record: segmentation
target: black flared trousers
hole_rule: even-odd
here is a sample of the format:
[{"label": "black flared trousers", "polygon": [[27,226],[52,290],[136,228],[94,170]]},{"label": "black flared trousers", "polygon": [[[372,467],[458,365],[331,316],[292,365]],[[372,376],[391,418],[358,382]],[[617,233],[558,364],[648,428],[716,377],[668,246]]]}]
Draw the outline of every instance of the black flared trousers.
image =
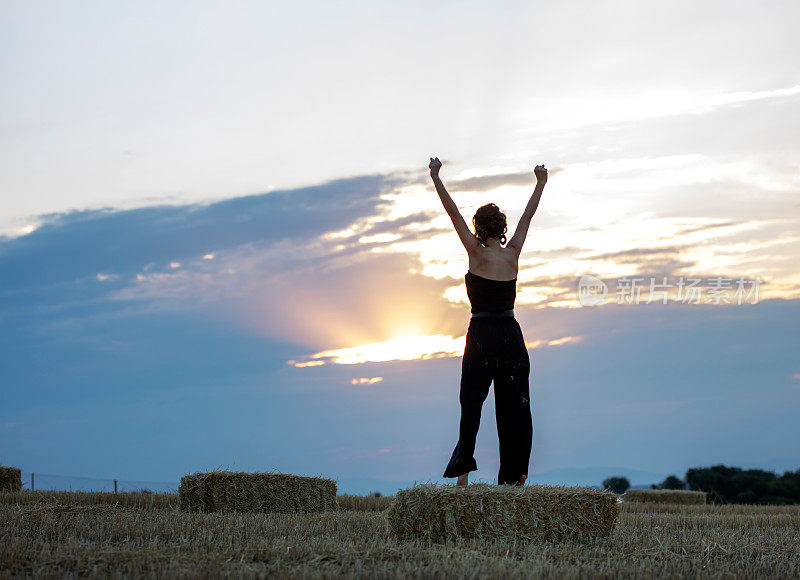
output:
[{"label": "black flared trousers", "polygon": [[533,432],[529,390],[530,360],[519,323],[514,317],[490,318],[470,318],[462,364],[462,372],[459,397],[461,408],[459,439],[442,477],[452,478],[477,469],[474,453],[483,402],[487,398],[490,385],[494,380],[496,421],[499,441],[500,465],[498,476],[498,485],[519,483],[522,475],[527,475],[532,446]]}]

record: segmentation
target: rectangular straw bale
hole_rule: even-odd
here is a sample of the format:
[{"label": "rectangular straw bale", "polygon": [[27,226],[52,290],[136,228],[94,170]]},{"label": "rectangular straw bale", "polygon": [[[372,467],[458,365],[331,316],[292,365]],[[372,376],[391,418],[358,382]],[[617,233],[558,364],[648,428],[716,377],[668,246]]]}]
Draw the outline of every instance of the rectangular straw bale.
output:
[{"label": "rectangular straw bale", "polygon": [[20,491],[22,487],[21,475],[21,471],[19,468],[7,466],[0,466],[0,490],[5,491]]},{"label": "rectangular straw bale", "polygon": [[458,539],[563,541],[568,540],[586,541],[610,535],[620,512],[618,496],[608,491],[575,487],[539,485],[518,486],[504,485],[500,486],[484,483],[462,486],[432,483],[415,485],[397,492],[394,502],[387,511],[387,527],[391,535],[402,541],[416,539],[441,543]]},{"label": "rectangular straw bale", "polygon": [[700,491],[676,490],[628,489],[623,496],[623,501],[628,502],[671,504],[706,504],[706,492]]},{"label": "rectangular straw bale", "polygon": [[308,477],[277,473],[255,473],[220,471],[199,472],[181,477],[179,489],[179,510],[190,512],[277,512],[288,513],[338,510],[338,504],[336,500],[337,486],[336,481],[319,477]]}]

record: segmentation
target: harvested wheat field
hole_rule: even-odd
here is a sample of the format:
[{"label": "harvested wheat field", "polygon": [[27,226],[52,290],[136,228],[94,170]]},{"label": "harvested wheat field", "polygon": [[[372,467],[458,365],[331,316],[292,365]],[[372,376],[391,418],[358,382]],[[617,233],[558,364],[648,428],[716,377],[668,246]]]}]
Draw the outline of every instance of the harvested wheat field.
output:
[{"label": "harvested wheat field", "polygon": [[624,493],[622,498],[624,502],[655,503],[680,504],[706,504],[706,493],[699,491],[677,490],[665,490],[629,489]]},{"label": "harvested wheat field", "polygon": [[336,496],[338,510],[313,513],[189,513],[179,510],[179,494],[48,492],[0,492],[0,577],[60,578],[65,576],[218,577],[443,577],[690,577],[694,578],[797,577],[800,573],[800,506],[765,506],[620,503],[620,515],[609,536],[588,541],[534,541],[461,539],[441,544],[416,540],[400,541],[389,535],[387,513],[395,498]]}]

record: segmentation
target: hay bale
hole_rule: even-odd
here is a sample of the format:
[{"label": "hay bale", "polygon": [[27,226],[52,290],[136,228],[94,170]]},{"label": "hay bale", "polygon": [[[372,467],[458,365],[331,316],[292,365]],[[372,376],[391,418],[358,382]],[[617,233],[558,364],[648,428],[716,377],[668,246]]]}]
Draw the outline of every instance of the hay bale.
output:
[{"label": "hay bale", "polygon": [[389,508],[395,496],[362,496],[346,494],[337,495],[337,502],[341,511],[383,511]]},{"label": "hay bale", "polygon": [[400,541],[415,539],[440,543],[458,539],[561,541],[565,540],[588,541],[595,538],[609,536],[618,518],[620,510],[617,495],[607,491],[577,487],[538,485],[518,486],[504,485],[500,486],[484,483],[459,486],[450,484],[440,485],[435,483],[417,485],[397,492],[395,500],[387,512],[387,524],[390,533]]},{"label": "hay bale", "polygon": [[674,490],[630,489],[625,492],[622,499],[626,502],[672,504],[694,505],[706,503],[706,492],[700,491]]},{"label": "hay bale", "polygon": [[22,487],[21,472],[20,468],[5,466],[0,466],[0,490],[5,491],[20,491]]},{"label": "hay bale", "polygon": [[179,510],[190,512],[280,512],[285,513],[331,511],[339,509],[336,499],[337,485],[335,481],[319,477],[308,477],[277,473],[254,473],[219,471],[199,472],[181,477],[179,489]]}]

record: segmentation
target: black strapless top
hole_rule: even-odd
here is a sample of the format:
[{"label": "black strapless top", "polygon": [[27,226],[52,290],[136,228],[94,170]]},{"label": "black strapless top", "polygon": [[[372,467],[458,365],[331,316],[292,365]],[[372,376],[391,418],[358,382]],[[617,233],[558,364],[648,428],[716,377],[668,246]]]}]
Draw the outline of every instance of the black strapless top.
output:
[{"label": "black strapless top", "polygon": [[471,313],[484,312],[482,311],[501,312],[513,309],[516,295],[516,278],[506,281],[492,280],[466,271],[465,280],[467,292],[471,305]]}]

